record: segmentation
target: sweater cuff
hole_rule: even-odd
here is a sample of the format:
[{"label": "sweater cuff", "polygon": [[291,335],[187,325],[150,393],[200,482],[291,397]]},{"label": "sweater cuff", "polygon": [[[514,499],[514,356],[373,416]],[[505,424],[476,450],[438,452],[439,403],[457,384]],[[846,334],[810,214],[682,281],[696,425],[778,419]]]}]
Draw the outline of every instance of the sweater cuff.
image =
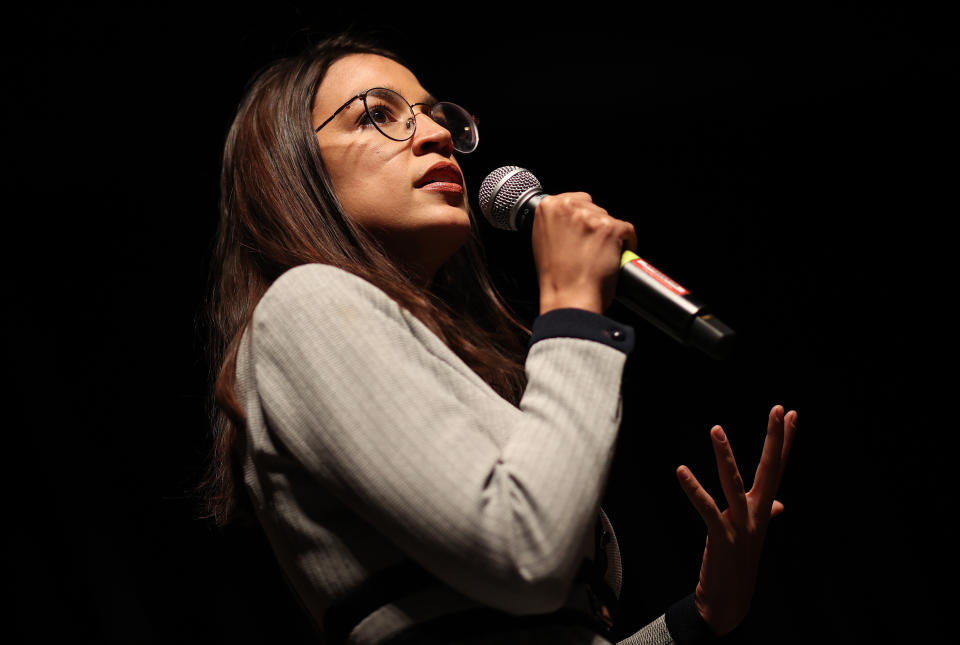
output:
[{"label": "sweater cuff", "polygon": [[529,346],[540,340],[561,337],[592,340],[629,354],[634,346],[634,331],[632,327],[617,322],[602,315],[581,309],[571,308],[554,309],[539,316],[534,321]]},{"label": "sweater cuff", "polygon": [[696,645],[720,642],[718,638],[699,614],[695,602],[695,594],[691,594],[676,602],[665,611],[665,620],[667,628],[677,645]]}]

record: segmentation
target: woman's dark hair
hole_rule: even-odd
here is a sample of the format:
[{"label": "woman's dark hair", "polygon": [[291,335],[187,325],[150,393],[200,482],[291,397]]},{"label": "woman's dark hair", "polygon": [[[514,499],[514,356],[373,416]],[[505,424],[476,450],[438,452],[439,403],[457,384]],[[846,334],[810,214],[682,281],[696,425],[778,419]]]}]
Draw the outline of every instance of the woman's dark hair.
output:
[{"label": "woman's dark hair", "polygon": [[245,417],[235,394],[236,360],[241,337],[257,304],[274,280],[290,268],[307,263],[325,263],[344,269],[376,285],[431,329],[500,395],[517,405],[525,385],[522,334],[529,331],[506,309],[485,268],[473,219],[470,239],[438,271],[429,288],[418,284],[386,254],[376,238],[346,217],[328,178],[312,128],[311,113],[316,92],[332,62],[353,53],[377,54],[403,63],[396,54],[351,36],[342,35],[316,43],[301,54],[272,63],[251,81],[227,136],[222,163],[220,217],[211,266],[211,291],[208,304],[209,346],[213,400],[211,411],[213,450],[211,463],[199,488],[207,515],[223,526],[244,506],[237,473]]}]

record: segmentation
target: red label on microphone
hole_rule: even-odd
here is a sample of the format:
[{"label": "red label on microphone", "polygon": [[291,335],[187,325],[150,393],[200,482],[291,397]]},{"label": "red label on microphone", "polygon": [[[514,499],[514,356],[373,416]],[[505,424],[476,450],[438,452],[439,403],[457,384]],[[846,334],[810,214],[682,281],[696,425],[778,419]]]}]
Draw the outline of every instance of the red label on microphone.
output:
[{"label": "red label on microphone", "polygon": [[687,289],[677,283],[650,264],[641,258],[637,257],[630,262],[639,268],[662,285],[678,295],[686,295],[690,293]]}]

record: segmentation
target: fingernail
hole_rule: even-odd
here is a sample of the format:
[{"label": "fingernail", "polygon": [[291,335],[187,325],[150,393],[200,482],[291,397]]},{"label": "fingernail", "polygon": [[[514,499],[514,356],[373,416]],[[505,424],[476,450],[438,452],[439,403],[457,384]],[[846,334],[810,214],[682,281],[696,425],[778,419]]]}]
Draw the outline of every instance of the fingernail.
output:
[{"label": "fingernail", "polygon": [[721,428],[717,428],[715,431],[714,435],[717,440],[721,442],[726,442],[727,439],[725,434]]}]

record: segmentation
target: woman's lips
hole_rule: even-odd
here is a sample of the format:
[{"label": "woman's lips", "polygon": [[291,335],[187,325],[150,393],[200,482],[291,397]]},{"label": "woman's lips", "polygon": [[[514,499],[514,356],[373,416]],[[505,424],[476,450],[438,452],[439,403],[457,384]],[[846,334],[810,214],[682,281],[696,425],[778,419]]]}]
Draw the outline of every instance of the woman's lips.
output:
[{"label": "woman's lips", "polygon": [[442,161],[432,165],[415,184],[416,188],[429,191],[463,195],[464,191],[462,174],[456,165],[447,161]]},{"label": "woman's lips", "polygon": [[434,181],[424,185],[419,189],[430,191],[449,193],[463,194],[464,190],[460,184],[443,181]]}]

